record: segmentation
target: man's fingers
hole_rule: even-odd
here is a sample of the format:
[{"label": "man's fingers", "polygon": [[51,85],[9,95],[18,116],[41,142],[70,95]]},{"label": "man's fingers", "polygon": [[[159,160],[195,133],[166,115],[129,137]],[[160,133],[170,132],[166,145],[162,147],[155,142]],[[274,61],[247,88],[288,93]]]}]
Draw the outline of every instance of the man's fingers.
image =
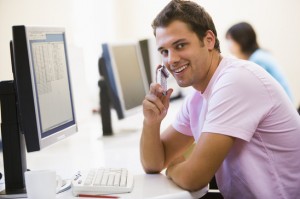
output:
[{"label": "man's fingers", "polygon": [[173,89],[168,89],[166,96],[165,95],[162,101],[163,104],[166,109],[168,109],[169,105],[170,98],[173,91]]},{"label": "man's fingers", "polygon": [[149,95],[146,95],[145,99],[149,101],[155,105],[161,113],[162,112],[165,110],[165,107],[161,100],[156,96],[152,94],[147,94]]},{"label": "man's fingers", "polygon": [[145,110],[150,110],[154,111],[158,116],[159,114],[160,116],[161,112],[157,106],[148,100],[146,98],[143,102],[143,106]]},{"label": "man's fingers", "polygon": [[173,89],[171,87],[169,90],[168,88],[167,94],[167,98],[170,99],[171,93],[172,95]]},{"label": "man's fingers", "polygon": [[162,95],[163,91],[162,86],[157,83],[151,83],[150,88],[150,94],[153,94],[157,96]]},{"label": "man's fingers", "polygon": [[145,100],[147,100],[156,106],[159,111],[159,114],[164,113],[165,113],[169,106],[170,97],[173,91],[173,89],[168,89],[167,93],[165,96],[161,93],[163,93],[163,89],[162,89],[161,85],[160,85],[156,83],[152,83],[150,86],[150,93],[146,95]]}]

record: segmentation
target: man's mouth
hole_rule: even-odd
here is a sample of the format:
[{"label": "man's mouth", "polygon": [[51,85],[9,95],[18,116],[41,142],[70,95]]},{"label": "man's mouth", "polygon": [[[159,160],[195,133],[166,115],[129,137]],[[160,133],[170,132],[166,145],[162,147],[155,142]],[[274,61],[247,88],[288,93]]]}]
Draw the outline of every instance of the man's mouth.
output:
[{"label": "man's mouth", "polygon": [[184,70],[189,66],[189,64],[185,64],[187,65],[184,65],[179,68],[175,70],[172,70],[176,73],[180,73]]}]

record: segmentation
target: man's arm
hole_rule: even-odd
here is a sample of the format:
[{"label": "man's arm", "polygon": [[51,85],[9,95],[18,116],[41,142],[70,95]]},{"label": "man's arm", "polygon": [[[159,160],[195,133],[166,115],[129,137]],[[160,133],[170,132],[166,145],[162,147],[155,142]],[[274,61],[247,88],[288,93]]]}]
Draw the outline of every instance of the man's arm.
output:
[{"label": "man's arm", "polygon": [[190,157],[186,160],[181,162],[171,163],[167,170],[167,176],[171,178],[175,183],[181,187],[190,191],[198,190],[206,186],[210,181],[220,166],[234,144],[235,138],[228,136],[220,134],[214,133],[202,133],[198,142]]},{"label": "man's arm", "polygon": [[171,126],[166,129],[161,135],[160,132],[160,128],[161,122],[164,118],[166,116],[169,105],[169,100],[172,90],[168,91],[166,96],[163,96],[161,87],[157,84],[151,84],[150,88],[150,92],[145,98],[143,102],[143,106],[144,120],[143,130],[140,143],[140,151],[141,161],[144,169],[146,173],[158,173],[162,171],[172,161],[176,158],[183,153],[183,152],[189,145],[193,143],[193,138],[179,133]]},{"label": "man's arm", "polygon": [[181,158],[183,154],[194,141],[193,137],[187,136],[182,134],[178,132],[170,125],[160,136],[160,131],[154,132],[152,127],[148,127],[148,128],[144,126],[144,130],[142,134],[140,147],[142,164],[146,173],[159,173],[164,169],[173,161],[178,158]]}]

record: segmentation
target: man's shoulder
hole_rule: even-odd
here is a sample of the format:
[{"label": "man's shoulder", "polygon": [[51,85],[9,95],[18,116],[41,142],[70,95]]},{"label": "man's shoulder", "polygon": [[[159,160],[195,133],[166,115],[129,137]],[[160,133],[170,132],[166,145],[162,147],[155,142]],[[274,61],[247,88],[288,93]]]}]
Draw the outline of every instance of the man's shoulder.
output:
[{"label": "man's shoulder", "polygon": [[226,88],[230,90],[241,91],[245,90],[249,90],[265,89],[265,85],[270,85],[272,81],[266,71],[255,63],[249,61],[231,58],[224,58],[223,66],[220,71],[212,89],[215,91],[221,88]]},{"label": "man's shoulder", "polygon": [[250,77],[250,79],[254,78],[258,79],[266,75],[266,73],[261,67],[254,63],[246,60],[237,59],[233,58],[229,58],[225,57],[227,58],[222,58],[224,59],[221,66],[221,70],[219,74],[218,80],[225,78],[225,79],[237,81],[247,81]]}]

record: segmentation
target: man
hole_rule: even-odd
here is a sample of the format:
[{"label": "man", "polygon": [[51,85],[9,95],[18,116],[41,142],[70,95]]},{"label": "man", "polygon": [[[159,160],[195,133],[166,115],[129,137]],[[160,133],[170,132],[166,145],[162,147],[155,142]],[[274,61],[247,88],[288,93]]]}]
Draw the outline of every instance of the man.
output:
[{"label": "man", "polygon": [[[166,175],[182,188],[192,191],[200,189],[207,185],[215,174],[220,191],[225,198],[297,198],[300,194],[300,118],[281,86],[266,72],[262,68],[251,62],[236,59],[224,58],[220,55],[219,43],[213,21],[209,15],[201,6],[189,1],[173,0],[158,14],[153,23],[153,27],[158,49],[162,56],[164,64],[175,78],[179,86],[184,87],[192,86],[195,90],[185,100],[173,124],[160,134],[160,125],[167,113],[172,89],[168,90],[166,95],[162,94],[162,88],[159,84],[151,83],[150,90],[143,102],[144,124],[140,143],[141,161],[145,171],[149,173],[158,173],[166,168]],[[194,141],[196,145],[191,155],[185,160],[182,155]]]}]

